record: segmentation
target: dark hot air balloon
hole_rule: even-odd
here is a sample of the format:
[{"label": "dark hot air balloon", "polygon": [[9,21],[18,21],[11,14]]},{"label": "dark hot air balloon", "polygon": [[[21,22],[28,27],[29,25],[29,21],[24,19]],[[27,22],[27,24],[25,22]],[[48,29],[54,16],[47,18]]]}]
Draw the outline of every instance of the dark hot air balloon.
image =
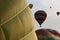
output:
[{"label": "dark hot air balloon", "polygon": [[38,40],[60,40],[60,33],[58,31],[51,29],[40,29],[35,31],[37,36]]},{"label": "dark hot air balloon", "polygon": [[58,17],[60,14],[60,12],[57,12]]},{"label": "dark hot air balloon", "polygon": [[47,16],[46,12],[42,10],[38,10],[37,12],[36,10],[34,17],[35,15],[35,18],[40,25],[41,28],[41,25],[45,20],[47,17]]},{"label": "dark hot air balloon", "polygon": [[50,8],[52,8],[51,5]]},{"label": "dark hot air balloon", "polygon": [[33,4],[29,4],[29,8],[31,8],[32,10]]}]

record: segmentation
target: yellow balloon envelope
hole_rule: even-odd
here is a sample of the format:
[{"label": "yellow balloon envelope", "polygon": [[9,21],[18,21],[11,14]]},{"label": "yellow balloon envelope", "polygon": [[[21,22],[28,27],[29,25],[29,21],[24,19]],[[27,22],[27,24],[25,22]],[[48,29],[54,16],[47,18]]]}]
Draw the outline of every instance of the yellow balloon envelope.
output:
[{"label": "yellow balloon envelope", "polygon": [[37,40],[36,34],[35,33],[33,29],[34,29],[34,25],[33,18],[32,18],[30,10],[28,6],[27,5],[26,0],[0,0],[0,15],[1,19],[0,17],[1,20],[0,25],[1,23],[0,30],[0,40]]}]

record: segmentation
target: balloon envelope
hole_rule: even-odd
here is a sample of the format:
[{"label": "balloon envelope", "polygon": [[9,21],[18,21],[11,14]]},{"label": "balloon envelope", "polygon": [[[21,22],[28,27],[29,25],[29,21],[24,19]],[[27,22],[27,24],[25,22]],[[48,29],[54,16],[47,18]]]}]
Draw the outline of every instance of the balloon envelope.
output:
[{"label": "balloon envelope", "polygon": [[60,12],[57,12],[57,16],[58,14],[59,16]]},{"label": "balloon envelope", "polygon": [[46,12],[42,10],[38,10],[37,12],[36,10],[34,17],[35,15],[35,18],[40,25],[41,27],[41,25],[45,20],[47,16]]},{"label": "balloon envelope", "polygon": [[32,8],[33,6],[33,4],[29,4],[29,8]]},{"label": "balloon envelope", "polygon": [[51,29],[40,29],[35,31],[37,36],[38,40],[60,40],[60,33],[55,30]]}]

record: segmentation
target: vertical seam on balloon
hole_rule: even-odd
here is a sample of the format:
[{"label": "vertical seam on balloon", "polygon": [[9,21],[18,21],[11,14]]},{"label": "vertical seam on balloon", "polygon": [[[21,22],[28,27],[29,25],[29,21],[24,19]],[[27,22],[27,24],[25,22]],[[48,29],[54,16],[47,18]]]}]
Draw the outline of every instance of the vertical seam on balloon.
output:
[{"label": "vertical seam on balloon", "polygon": [[6,40],[6,35],[5,35],[3,30],[0,26],[0,28],[2,31],[4,35],[5,39]]}]

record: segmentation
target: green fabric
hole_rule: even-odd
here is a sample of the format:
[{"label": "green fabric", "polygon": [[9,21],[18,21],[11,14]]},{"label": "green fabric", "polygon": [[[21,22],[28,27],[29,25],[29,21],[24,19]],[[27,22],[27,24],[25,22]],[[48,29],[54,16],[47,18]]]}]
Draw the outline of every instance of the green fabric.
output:
[{"label": "green fabric", "polygon": [[40,35],[38,36],[38,40],[60,40],[60,38],[55,36],[49,35],[44,36]]}]

